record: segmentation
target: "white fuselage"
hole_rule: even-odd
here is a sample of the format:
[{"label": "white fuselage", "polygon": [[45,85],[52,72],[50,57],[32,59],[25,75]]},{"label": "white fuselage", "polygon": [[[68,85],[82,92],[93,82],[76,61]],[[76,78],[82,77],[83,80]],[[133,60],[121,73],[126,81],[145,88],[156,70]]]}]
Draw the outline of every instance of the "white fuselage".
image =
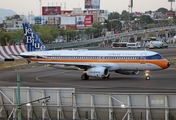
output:
[{"label": "white fuselage", "polygon": [[161,41],[150,41],[149,44],[149,46],[147,47],[152,48],[162,48],[163,46],[163,42]]},{"label": "white fuselage", "polygon": [[52,64],[65,65],[76,66],[97,67],[107,67],[110,71],[123,70],[159,70],[167,68],[169,62],[159,54],[155,52],[142,50],[128,51],[130,50],[53,50],[49,51],[42,51],[26,52],[19,54],[24,57],[25,55],[28,60],[35,61],[39,63]]}]

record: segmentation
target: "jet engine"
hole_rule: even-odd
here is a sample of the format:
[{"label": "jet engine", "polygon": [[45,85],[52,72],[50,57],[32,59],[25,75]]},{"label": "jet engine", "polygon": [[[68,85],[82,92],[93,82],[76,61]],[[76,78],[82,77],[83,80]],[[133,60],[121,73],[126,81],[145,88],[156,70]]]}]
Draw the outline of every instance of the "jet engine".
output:
[{"label": "jet engine", "polygon": [[87,70],[87,74],[88,76],[97,77],[102,77],[100,78],[104,77],[107,77],[109,74],[109,70],[105,67],[92,67],[94,68],[90,68]]},{"label": "jet engine", "polygon": [[128,75],[135,75],[139,74],[139,71],[114,71],[117,73]]}]

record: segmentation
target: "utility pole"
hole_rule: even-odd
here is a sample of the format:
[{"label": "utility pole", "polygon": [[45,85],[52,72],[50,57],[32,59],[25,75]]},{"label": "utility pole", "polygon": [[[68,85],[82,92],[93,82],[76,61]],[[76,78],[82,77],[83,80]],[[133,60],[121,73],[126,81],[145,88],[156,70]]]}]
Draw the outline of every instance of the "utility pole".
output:
[{"label": "utility pole", "polygon": [[129,23],[131,20],[132,10],[133,4],[133,0],[130,0],[130,4],[128,5],[129,17]]},{"label": "utility pole", "polygon": [[174,1],[171,0],[171,11],[173,11],[172,2]]},{"label": "utility pole", "polygon": [[173,11],[173,8],[172,3],[176,1],[174,0],[169,0],[167,1],[171,3],[171,11]]}]

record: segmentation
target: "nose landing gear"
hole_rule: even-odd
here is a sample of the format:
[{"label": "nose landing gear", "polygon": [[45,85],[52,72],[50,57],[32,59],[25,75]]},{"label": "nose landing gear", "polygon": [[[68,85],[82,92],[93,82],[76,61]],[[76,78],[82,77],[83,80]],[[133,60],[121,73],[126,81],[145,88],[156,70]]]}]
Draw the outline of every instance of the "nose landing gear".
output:
[{"label": "nose landing gear", "polygon": [[150,76],[149,75],[150,71],[148,70],[145,71],[146,80],[150,80]]}]

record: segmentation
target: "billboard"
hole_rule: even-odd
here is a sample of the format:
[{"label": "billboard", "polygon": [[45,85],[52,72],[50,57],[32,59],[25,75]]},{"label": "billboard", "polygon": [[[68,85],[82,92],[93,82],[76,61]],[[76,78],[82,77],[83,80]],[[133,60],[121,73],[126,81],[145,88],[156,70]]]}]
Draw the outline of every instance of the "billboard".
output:
[{"label": "billboard", "polygon": [[60,15],[61,13],[61,7],[59,6],[46,6],[48,7],[44,6],[42,8],[42,15]]},{"label": "billboard", "polygon": [[84,19],[84,26],[87,27],[92,26],[93,22],[93,16],[91,15],[86,15]]},{"label": "billboard", "polygon": [[100,0],[85,0],[85,9],[100,9]]},{"label": "billboard", "polygon": [[61,17],[61,25],[75,25],[76,23],[75,17]]},{"label": "billboard", "polygon": [[41,16],[37,16],[35,17],[34,18],[35,24],[41,24],[42,20],[42,17]]},{"label": "billboard", "polygon": [[84,16],[76,16],[76,25],[78,29],[83,29],[85,27],[91,27],[93,23],[93,16],[91,15],[88,15]]},{"label": "billboard", "polygon": [[175,2],[175,0],[168,0],[168,2]]},{"label": "billboard", "polygon": [[82,13],[82,9],[80,8],[73,8],[73,13],[76,14],[81,14]]}]

